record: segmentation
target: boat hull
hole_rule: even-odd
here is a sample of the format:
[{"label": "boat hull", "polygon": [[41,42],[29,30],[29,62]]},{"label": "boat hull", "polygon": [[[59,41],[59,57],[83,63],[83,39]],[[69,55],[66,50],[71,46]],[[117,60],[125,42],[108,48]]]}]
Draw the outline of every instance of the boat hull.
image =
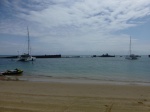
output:
[{"label": "boat hull", "polygon": [[125,59],[132,60],[137,60],[138,59],[136,55],[130,55],[125,57],[127,58]]},{"label": "boat hull", "polygon": [[12,75],[10,76],[15,75],[20,75],[24,72],[21,70],[8,70],[4,72],[2,72],[2,75]]},{"label": "boat hull", "polygon": [[25,55],[21,55],[18,59],[18,61],[24,61],[25,62],[29,61],[33,61],[37,58],[36,57],[32,57],[32,56],[28,54],[23,54]]},{"label": "boat hull", "polygon": [[22,58],[18,59],[18,61],[22,61],[26,62],[31,61],[33,61],[37,58],[33,57],[32,58],[28,57],[30,58]]}]

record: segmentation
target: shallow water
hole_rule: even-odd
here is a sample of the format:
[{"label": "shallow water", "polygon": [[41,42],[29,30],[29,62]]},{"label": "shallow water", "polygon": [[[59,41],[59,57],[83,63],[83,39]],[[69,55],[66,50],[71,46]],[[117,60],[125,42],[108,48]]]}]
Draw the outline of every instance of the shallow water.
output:
[{"label": "shallow water", "polygon": [[125,82],[130,82],[128,83],[135,82],[150,83],[150,60],[147,56],[143,56],[137,60],[127,60],[123,57],[102,58],[99,57],[95,58],[83,57],[85,58],[58,58],[40,59],[36,59],[36,61],[32,62],[20,62],[15,60],[7,59],[0,59],[0,71],[4,71],[8,69],[13,69],[18,68],[23,70],[24,72],[22,77],[28,77],[28,81],[32,76],[32,79],[46,81],[48,78],[55,79],[74,79],[78,80],[85,79],[83,80],[102,81]]}]

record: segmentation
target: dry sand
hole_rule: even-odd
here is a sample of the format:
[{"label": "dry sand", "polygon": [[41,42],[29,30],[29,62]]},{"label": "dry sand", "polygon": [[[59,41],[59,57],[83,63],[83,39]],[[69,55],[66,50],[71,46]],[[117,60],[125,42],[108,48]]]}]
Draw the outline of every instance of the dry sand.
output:
[{"label": "dry sand", "polygon": [[150,112],[150,86],[128,85],[120,85],[100,84],[93,84],[65,83],[39,82],[17,81],[0,81],[0,112]]}]

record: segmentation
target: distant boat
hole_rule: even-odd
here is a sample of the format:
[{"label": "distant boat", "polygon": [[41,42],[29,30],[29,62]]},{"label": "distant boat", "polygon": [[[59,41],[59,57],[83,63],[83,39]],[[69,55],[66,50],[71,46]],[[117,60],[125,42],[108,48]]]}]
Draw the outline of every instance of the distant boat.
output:
[{"label": "distant boat", "polygon": [[138,58],[137,57],[139,56],[132,54],[131,47],[131,37],[130,35],[130,39],[129,52],[129,56],[128,54],[125,58],[129,60],[137,60]]},{"label": "distant boat", "polygon": [[115,57],[115,55],[110,55],[107,53],[100,56],[101,57]]},{"label": "distant boat", "polygon": [[28,37],[27,35],[28,39],[28,53],[24,53],[24,54],[19,56],[18,61],[33,61],[37,58],[35,57],[33,57],[29,54],[31,53],[30,46],[30,40],[28,27],[27,26],[27,31]]},{"label": "distant boat", "polygon": [[110,55],[107,53],[99,56],[95,55],[91,56],[93,57],[115,57],[115,55]]}]

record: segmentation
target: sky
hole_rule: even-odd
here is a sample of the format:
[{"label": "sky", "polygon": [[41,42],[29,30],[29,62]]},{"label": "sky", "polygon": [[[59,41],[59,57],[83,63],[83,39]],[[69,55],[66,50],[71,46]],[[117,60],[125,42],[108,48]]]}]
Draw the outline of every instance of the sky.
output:
[{"label": "sky", "polygon": [[27,28],[28,26],[30,36],[31,52],[34,55],[41,54],[45,54],[80,55],[99,55],[107,53],[111,54],[120,55],[125,55],[129,53],[129,47],[130,37],[131,35],[132,47],[132,53],[140,55],[146,55],[150,54],[150,0],[0,0],[0,55],[12,55],[21,54],[27,51]]}]

